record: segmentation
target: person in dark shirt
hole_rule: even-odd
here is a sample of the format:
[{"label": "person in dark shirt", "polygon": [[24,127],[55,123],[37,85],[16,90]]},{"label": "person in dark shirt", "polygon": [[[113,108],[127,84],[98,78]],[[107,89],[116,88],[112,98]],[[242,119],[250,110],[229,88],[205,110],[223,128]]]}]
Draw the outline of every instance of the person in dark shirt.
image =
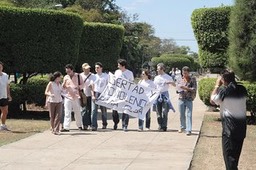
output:
[{"label": "person in dark shirt", "polygon": [[211,103],[214,104],[220,105],[220,111],[222,123],[222,145],[223,155],[226,167],[227,170],[238,170],[238,164],[243,144],[244,139],[246,136],[246,101],[247,91],[244,86],[238,84],[235,80],[235,74],[231,71],[225,70],[221,75],[220,79],[217,79],[215,87],[211,95]]}]

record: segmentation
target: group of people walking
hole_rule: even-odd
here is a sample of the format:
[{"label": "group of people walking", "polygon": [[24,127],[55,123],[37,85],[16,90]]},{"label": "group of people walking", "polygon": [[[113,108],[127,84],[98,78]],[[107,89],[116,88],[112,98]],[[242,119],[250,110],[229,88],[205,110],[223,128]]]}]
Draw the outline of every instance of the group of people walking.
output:
[{"label": "group of people walking", "polygon": [[[95,65],[95,74],[91,73],[89,64],[85,62],[82,66],[83,71],[81,74],[74,72],[74,68],[70,63],[65,66],[66,74],[62,83],[62,74],[58,71],[51,75],[50,80],[45,90],[47,107],[49,108],[50,121],[52,133],[56,135],[60,134],[60,131],[64,132],[68,132],[70,128],[71,118],[71,112],[74,112],[76,123],[79,130],[86,130],[90,127],[92,131],[96,131],[98,127],[97,120],[98,106],[95,102],[106,86],[108,82],[108,74],[104,73],[102,63],[98,62]],[[244,139],[246,135],[246,100],[247,92],[245,87],[236,82],[234,72],[225,70],[217,81],[211,96],[211,103],[220,105],[220,109],[223,129],[222,140],[223,153],[226,169],[237,169],[238,164],[243,144]],[[197,84],[196,79],[189,74],[189,68],[184,65],[180,78],[175,77],[175,80],[169,75],[165,73],[165,67],[163,63],[157,64],[157,71],[158,75],[152,81],[150,75],[147,70],[142,71],[141,79],[138,83],[141,85],[152,88],[156,88],[160,91],[160,95],[155,101],[153,105],[157,114],[157,120],[159,127],[159,131],[166,131],[167,127],[168,113],[170,109],[176,112],[170,100],[169,93],[169,85],[176,86],[177,92],[179,96],[180,128],[178,132],[181,133],[185,131],[187,135],[190,135],[192,130],[192,119],[193,101],[196,95]],[[0,131],[9,131],[6,125],[6,121],[8,110],[8,104],[12,99],[10,91],[9,79],[7,74],[3,71],[4,65],[0,60],[0,100],[1,122]],[[127,69],[127,62],[123,59],[117,60],[118,69],[114,74],[116,78],[122,77],[131,81],[134,81],[133,73]],[[106,129],[108,124],[107,121],[107,108],[103,106],[99,106],[102,113],[102,128]],[[125,132],[128,128],[129,118],[128,114],[122,113],[122,127]],[[87,105],[81,108],[80,100],[79,90],[82,90],[87,97]],[[119,113],[114,110],[112,114],[114,125],[113,129],[117,130],[119,121]],[[150,119],[151,110],[148,110],[145,117],[146,123],[146,129],[150,129],[151,117]],[[139,131],[143,130],[144,120],[138,120]],[[64,120],[61,119],[64,105]]]},{"label": "group of people walking", "polygon": [[[65,67],[66,74],[63,79],[63,83],[61,85],[61,72],[55,72],[52,76],[46,88],[45,93],[47,97],[46,103],[48,103],[51,126],[53,134],[60,134],[60,132],[69,132],[71,120],[71,112],[74,112],[76,124],[79,130],[88,130],[89,128],[93,131],[97,131],[98,127],[97,119],[98,115],[98,107],[101,111],[102,125],[102,129],[106,129],[108,124],[107,121],[107,108],[103,106],[98,106],[95,102],[101,94],[108,83],[109,75],[103,71],[103,64],[97,61],[94,66],[95,70],[95,74],[90,71],[90,66],[87,62],[82,65],[83,72],[81,74],[74,72],[74,68],[71,64],[67,64]],[[168,113],[170,109],[176,112],[170,100],[169,93],[169,85],[176,86],[180,90],[176,92],[179,93],[179,102],[180,120],[181,124],[179,132],[185,131],[187,135],[190,135],[192,130],[192,102],[196,93],[197,86],[196,79],[189,76],[189,68],[185,66],[182,70],[185,75],[178,80],[174,81],[172,77],[165,73],[165,67],[163,63],[159,63],[157,66],[157,71],[158,75],[152,81],[150,73],[146,70],[142,71],[141,80],[137,83],[147,87],[159,89],[160,94],[153,105],[157,114],[158,130],[161,131],[167,131]],[[119,59],[117,62],[117,69],[114,74],[115,78],[121,77],[130,81],[134,81],[133,73],[127,69],[127,61],[123,59]],[[125,113],[119,113],[115,110],[112,111],[112,116],[114,124],[113,129],[117,130],[120,119],[118,115],[122,115],[122,129],[127,132],[128,128],[129,120],[129,115]],[[145,117],[146,129],[150,130],[151,114],[151,110],[148,110]],[[81,108],[79,90],[82,90],[86,97],[87,102],[86,106],[82,107]],[[144,130],[144,120],[138,119],[138,130],[140,131]],[[61,121],[62,115],[62,106],[64,110],[64,119]],[[62,129],[60,125],[63,121]]]}]

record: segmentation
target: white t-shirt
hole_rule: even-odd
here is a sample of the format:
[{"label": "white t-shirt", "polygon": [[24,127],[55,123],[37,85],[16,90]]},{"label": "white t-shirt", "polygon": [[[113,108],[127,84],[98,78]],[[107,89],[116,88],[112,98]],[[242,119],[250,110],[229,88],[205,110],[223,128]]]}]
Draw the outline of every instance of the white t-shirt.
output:
[{"label": "white t-shirt", "polygon": [[2,72],[4,74],[0,75],[0,99],[5,98],[3,99],[7,99],[7,87],[9,83],[8,76],[6,73]]},{"label": "white t-shirt", "polygon": [[[89,75],[85,75],[83,71],[81,74],[80,72],[80,74],[82,78],[84,83],[84,87],[83,90],[86,96],[91,96],[91,88],[89,87],[91,84],[91,82],[95,81],[95,75],[92,73],[87,74]],[[90,75],[90,76],[88,79],[87,77]],[[86,77],[87,79],[85,82]]]},{"label": "white t-shirt", "polygon": [[95,81],[92,82],[93,85],[94,83],[94,91],[100,93],[102,93],[104,89],[107,85],[108,81],[108,74],[104,73],[100,74],[102,75],[96,74],[95,75]]},{"label": "white t-shirt", "polygon": [[144,79],[140,81],[139,80],[139,84],[145,86],[146,87],[155,88],[156,86],[153,81],[148,79],[149,80],[144,80]]},{"label": "white t-shirt", "polygon": [[155,87],[161,91],[159,92],[163,92],[168,91],[169,86],[170,85],[166,83],[169,82],[173,82],[173,81],[172,77],[165,73],[161,75],[157,75],[154,80],[154,84],[157,86]]},{"label": "white t-shirt", "polygon": [[123,72],[119,69],[117,70],[116,70],[114,75],[115,75],[116,78],[121,77],[126,79],[130,81],[134,81],[134,77],[132,72],[131,71],[127,69],[124,71]]}]

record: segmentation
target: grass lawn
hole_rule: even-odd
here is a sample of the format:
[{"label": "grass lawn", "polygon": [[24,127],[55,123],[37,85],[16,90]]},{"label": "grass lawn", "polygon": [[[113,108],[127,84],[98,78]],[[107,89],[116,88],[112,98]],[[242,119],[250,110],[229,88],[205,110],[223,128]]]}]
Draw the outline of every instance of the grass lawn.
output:
[{"label": "grass lawn", "polygon": [[27,137],[33,135],[33,134],[42,132],[50,128],[50,125],[48,120],[42,120],[16,119],[7,119],[6,123],[8,127],[11,131],[8,132],[4,131],[0,131],[0,146],[5,145],[9,143],[11,143]]},{"label": "grass lawn", "polygon": [[[194,152],[191,168],[193,170],[218,170],[225,169],[224,160],[222,154],[221,133],[222,131],[221,122],[219,119],[219,112],[209,112],[205,114],[200,137]],[[247,136],[245,139],[242,151],[240,158],[238,170],[255,170],[256,168],[256,126],[254,125],[247,125]]]}]

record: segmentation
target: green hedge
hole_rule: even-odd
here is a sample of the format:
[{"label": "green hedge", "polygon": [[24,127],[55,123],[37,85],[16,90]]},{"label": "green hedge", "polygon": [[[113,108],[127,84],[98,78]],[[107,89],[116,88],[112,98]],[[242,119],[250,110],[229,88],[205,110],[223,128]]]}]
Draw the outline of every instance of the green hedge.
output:
[{"label": "green hedge", "polygon": [[213,53],[209,51],[205,50],[199,49],[199,57],[200,55],[199,59],[200,63],[203,68],[215,68],[215,67],[223,69],[227,64],[227,59],[228,57],[226,52],[217,52]]},{"label": "green hedge", "polygon": [[229,67],[236,72],[240,79],[249,81],[254,82],[256,81],[256,69],[255,65],[256,55],[256,34],[255,30],[256,26],[256,12],[255,14],[256,5],[255,0],[236,0],[235,5],[231,13],[229,36],[230,45],[229,48]]},{"label": "green hedge", "polygon": [[[45,93],[44,95],[45,89],[49,81],[48,76],[35,76],[31,78],[30,78],[27,84],[11,84],[11,93],[13,100],[11,103],[10,108],[11,112],[13,110],[17,110],[17,104],[18,105],[22,104],[23,102],[27,101],[28,104],[32,104],[32,103],[38,106],[44,106],[45,104]],[[14,108],[12,107],[16,107],[16,108]]]},{"label": "green hedge", "polygon": [[[205,79],[201,79],[198,83],[198,91],[200,99],[202,100],[205,105],[210,106],[211,106],[210,101],[210,97],[211,93],[213,90],[215,85],[216,79],[217,78],[203,78]],[[251,83],[243,81],[244,82],[241,82],[245,87],[246,88],[248,93],[247,102],[247,111],[254,112],[255,114],[256,110],[256,83]]]},{"label": "green hedge", "polygon": [[46,73],[53,72],[57,70],[64,70],[64,65],[68,63],[76,63],[78,58],[80,40],[82,35],[83,23],[82,19],[78,15],[71,13],[48,10],[32,9],[28,9],[5,7],[0,7],[0,59],[6,64],[5,68],[7,72],[33,73],[34,72]]},{"label": "green hedge", "polygon": [[98,23],[86,23],[88,22],[84,23],[84,27],[81,41],[80,45],[79,60],[77,67],[78,68],[80,69],[82,64],[86,62],[93,66],[94,66],[95,62],[100,62],[102,63],[104,68],[108,70],[115,70],[117,66],[116,60],[120,57],[119,55],[121,50],[124,33],[124,27],[122,26],[112,24]]},{"label": "green hedge", "polygon": [[153,64],[153,66],[155,66],[159,63],[164,63],[166,67],[166,72],[170,72],[173,67],[175,68],[179,68],[180,69],[185,66],[192,67],[194,63],[194,59],[186,55],[178,54],[165,54],[158,57],[153,57],[151,60]]},{"label": "green hedge", "polygon": [[45,89],[49,81],[49,77],[44,75],[45,76],[43,76],[39,75],[41,76],[36,76],[29,79],[26,85],[26,87],[28,90],[29,91],[27,101],[28,104],[32,104],[32,103],[37,105],[38,106],[44,106],[45,104],[45,98],[46,100],[45,93]]},{"label": "green hedge", "polygon": [[210,99],[211,93],[213,90],[215,85],[216,79],[217,78],[205,78],[201,79],[198,83],[198,90],[199,98],[202,100],[205,105],[210,106],[211,106]]},{"label": "green hedge", "polygon": [[[200,63],[202,67],[218,67],[222,66],[222,67],[226,65],[227,57],[226,53],[229,45],[228,34],[228,28],[230,17],[231,7],[219,7],[217,8],[203,8],[194,10],[191,17],[192,26],[198,45],[201,52],[199,52]],[[218,62],[210,62],[204,61],[209,59],[211,60],[215,60],[215,56]]]}]

